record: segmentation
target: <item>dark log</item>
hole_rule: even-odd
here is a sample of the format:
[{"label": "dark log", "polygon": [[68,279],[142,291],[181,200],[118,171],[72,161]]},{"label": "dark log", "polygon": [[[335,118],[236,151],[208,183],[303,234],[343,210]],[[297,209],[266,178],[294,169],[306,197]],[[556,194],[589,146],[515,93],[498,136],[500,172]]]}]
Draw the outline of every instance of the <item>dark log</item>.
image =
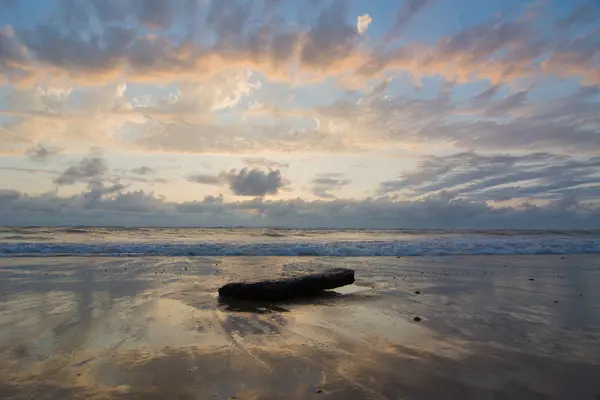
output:
[{"label": "dark log", "polygon": [[220,297],[233,299],[262,301],[280,301],[293,298],[316,295],[325,290],[332,289],[354,283],[355,279],[353,270],[341,268],[333,268],[323,272],[275,280],[270,280],[248,283],[249,282],[229,283],[219,288],[218,292]]}]

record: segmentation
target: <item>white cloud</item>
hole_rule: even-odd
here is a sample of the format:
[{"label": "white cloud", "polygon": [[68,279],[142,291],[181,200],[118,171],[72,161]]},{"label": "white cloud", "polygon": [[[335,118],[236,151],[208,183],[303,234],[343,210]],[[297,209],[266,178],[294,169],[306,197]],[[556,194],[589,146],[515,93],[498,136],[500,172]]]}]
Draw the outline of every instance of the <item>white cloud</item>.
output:
[{"label": "white cloud", "polygon": [[357,30],[360,35],[365,34],[369,26],[372,21],[372,17],[368,14],[365,14],[357,17]]}]

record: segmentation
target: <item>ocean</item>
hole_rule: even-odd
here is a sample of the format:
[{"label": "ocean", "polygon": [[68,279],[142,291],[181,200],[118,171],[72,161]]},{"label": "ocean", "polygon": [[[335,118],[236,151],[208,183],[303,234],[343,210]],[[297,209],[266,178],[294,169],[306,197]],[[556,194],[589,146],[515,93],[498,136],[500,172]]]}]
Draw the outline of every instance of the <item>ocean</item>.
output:
[{"label": "ocean", "polygon": [[113,257],[160,256],[332,256],[341,257],[481,255],[574,254],[600,253],[600,230],[586,231],[566,231],[462,230],[336,230],[254,229],[149,228],[88,227],[4,227],[0,229],[0,257],[108,256]]}]

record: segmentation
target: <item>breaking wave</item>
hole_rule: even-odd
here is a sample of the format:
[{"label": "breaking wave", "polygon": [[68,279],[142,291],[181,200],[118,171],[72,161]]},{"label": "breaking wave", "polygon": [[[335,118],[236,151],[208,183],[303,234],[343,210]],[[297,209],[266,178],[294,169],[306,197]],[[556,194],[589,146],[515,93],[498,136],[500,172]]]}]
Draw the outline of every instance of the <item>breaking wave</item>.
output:
[{"label": "breaking wave", "polygon": [[423,238],[407,240],[367,241],[309,241],[279,242],[275,241],[253,242],[202,242],[196,243],[184,242],[136,242],[70,243],[0,242],[0,257],[71,256],[257,256],[330,256],[353,257],[388,256],[425,256],[470,255],[559,254],[600,253],[600,241],[597,237],[507,236],[485,236],[479,237]]}]

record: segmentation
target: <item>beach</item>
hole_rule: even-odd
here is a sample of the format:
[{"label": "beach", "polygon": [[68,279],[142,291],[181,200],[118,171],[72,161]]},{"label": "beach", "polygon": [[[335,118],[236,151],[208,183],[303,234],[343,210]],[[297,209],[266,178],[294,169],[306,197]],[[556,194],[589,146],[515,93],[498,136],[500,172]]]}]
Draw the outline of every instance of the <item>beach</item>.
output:
[{"label": "beach", "polygon": [[[488,255],[397,257],[249,257],[96,257],[5,257],[0,260],[0,399],[247,399],[597,399],[600,394],[600,260],[600,255],[588,254],[549,255]],[[338,289],[335,295],[278,304],[223,303],[215,292],[225,282],[278,277],[318,271],[330,266],[356,269],[356,284]]]}]

